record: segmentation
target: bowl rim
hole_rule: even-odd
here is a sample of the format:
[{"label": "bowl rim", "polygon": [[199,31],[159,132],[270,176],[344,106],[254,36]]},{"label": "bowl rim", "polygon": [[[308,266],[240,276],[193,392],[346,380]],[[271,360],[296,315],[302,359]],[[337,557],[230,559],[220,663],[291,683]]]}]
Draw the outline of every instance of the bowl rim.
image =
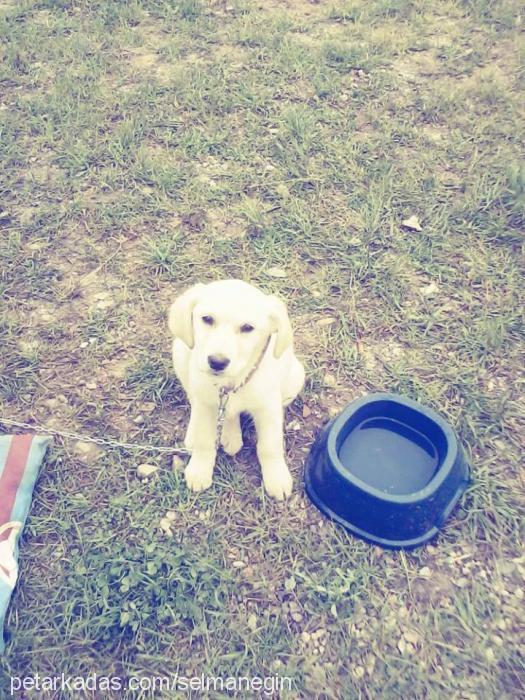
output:
[{"label": "bowl rim", "polygon": [[[458,456],[458,444],[452,427],[432,409],[404,396],[388,392],[377,392],[355,400],[348,404],[345,408],[329,427],[326,445],[327,454],[331,464],[338,474],[344,481],[349,482],[365,493],[383,501],[400,504],[412,504],[426,499],[440,487],[451,472]],[[368,484],[345,469],[338,456],[336,446],[337,436],[353,414],[363,406],[382,401],[389,401],[412,409],[430,419],[443,431],[447,446],[447,452],[444,460],[432,478],[422,489],[408,494],[389,494]]]}]

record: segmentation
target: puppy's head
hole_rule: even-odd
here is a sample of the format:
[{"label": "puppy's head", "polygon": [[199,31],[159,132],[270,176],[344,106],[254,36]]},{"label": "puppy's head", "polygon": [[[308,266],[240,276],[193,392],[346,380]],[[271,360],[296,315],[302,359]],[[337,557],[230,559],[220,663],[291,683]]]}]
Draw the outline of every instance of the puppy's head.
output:
[{"label": "puppy's head", "polygon": [[292,343],[292,331],[285,304],[276,297],[265,294],[260,290],[240,280],[223,280],[204,285],[198,284],[184,292],[173,304],[169,313],[169,326],[174,337],[179,338],[196,352],[198,366],[201,371],[232,381],[241,376],[255,364],[269,336],[275,335],[273,350],[277,359]]}]

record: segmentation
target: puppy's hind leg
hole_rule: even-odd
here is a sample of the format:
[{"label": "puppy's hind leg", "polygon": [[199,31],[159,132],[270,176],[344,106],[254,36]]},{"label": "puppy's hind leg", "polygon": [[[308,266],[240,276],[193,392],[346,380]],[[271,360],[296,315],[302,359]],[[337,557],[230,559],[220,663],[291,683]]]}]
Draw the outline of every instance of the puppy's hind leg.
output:
[{"label": "puppy's hind leg", "polygon": [[293,401],[302,389],[305,381],[305,372],[304,367],[298,359],[294,357],[290,370],[284,379],[282,389],[283,405],[286,407]]},{"label": "puppy's hind leg", "polygon": [[190,350],[178,339],[176,339],[173,344],[172,349],[172,356],[175,373],[188,397],[190,393],[189,388],[189,372]]}]

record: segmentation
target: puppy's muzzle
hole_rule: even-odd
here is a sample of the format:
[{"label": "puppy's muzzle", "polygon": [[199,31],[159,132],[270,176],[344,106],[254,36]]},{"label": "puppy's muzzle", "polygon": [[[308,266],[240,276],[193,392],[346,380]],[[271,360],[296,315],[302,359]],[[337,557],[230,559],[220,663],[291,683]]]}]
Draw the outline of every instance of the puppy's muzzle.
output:
[{"label": "puppy's muzzle", "polygon": [[207,358],[209,366],[213,371],[218,373],[223,371],[230,363],[230,359],[222,355],[211,355]]}]

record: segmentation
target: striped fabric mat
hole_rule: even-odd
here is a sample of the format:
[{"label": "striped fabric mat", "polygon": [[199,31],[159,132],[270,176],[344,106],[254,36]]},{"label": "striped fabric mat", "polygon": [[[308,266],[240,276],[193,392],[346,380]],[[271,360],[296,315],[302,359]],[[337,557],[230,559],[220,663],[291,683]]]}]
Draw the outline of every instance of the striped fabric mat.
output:
[{"label": "striped fabric mat", "polygon": [[3,627],[10,599],[18,577],[18,543],[30,508],[33,491],[40,467],[51,438],[28,435],[0,435],[0,654],[4,651]]}]

